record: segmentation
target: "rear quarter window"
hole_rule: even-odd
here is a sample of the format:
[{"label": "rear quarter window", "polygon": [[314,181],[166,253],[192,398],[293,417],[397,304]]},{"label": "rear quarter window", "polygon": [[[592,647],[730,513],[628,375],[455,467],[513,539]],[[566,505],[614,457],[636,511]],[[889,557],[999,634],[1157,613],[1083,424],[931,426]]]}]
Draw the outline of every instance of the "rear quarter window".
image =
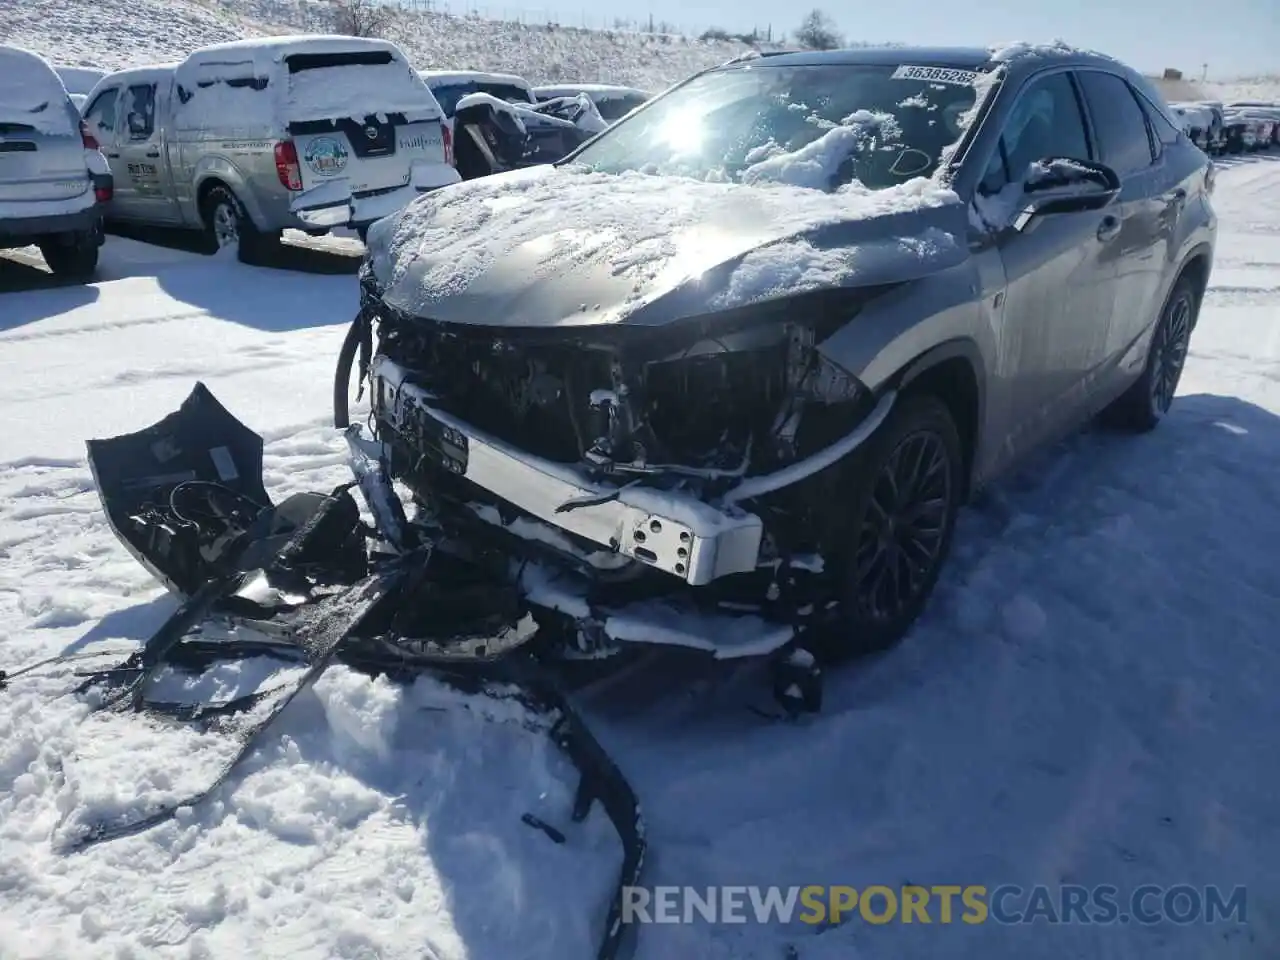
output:
[{"label": "rear quarter window", "polygon": [[[1143,96],[1139,94],[1139,103],[1147,117],[1152,132],[1159,147],[1158,152],[1163,154],[1163,149],[1175,145],[1181,137],[1181,131],[1168,120],[1163,112]],[[1206,115],[1211,123],[1211,115],[1206,110]]]}]

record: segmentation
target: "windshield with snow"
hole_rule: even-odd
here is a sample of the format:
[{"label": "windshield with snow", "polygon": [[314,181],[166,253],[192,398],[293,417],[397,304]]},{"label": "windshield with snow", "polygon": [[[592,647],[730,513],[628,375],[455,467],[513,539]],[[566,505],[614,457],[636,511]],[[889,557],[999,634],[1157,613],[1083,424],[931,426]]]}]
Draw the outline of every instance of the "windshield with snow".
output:
[{"label": "windshield with snow", "polygon": [[603,173],[638,172],[747,183],[773,181],[829,191],[856,181],[870,189],[882,189],[934,173],[944,149],[958,140],[978,95],[973,72],[908,65],[832,65],[779,67],[756,63],[705,74],[674,90],[604,134],[574,157],[573,162]]}]

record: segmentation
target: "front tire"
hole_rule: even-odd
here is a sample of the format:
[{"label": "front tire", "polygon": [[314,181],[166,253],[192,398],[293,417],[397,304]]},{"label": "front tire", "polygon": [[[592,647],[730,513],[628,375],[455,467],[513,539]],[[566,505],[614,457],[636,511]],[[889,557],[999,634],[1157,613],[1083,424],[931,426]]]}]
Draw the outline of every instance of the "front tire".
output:
[{"label": "front tire", "polygon": [[908,394],[900,398],[883,425],[849,464],[851,510],[845,525],[846,549],[840,551],[841,611],[837,623],[822,630],[813,647],[828,663],[886,649],[902,639],[927,605],[950,550],[956,518],[962,502],[966,464],[963,444],[954,418],[946,404],[932,394]]},{"label": "front tire", "polygon": [[1163,309],[1153,332],[1145,368],[1141,377],[1104,412],[1104,421],[1119,428],[1133,432],[1146,432],[1155,428],[1164,418],[1171,407],[1188,356],[1190,335],[1196,324],[1200,299],[1191,279],[1183,275],[1176,283]]},{"label": "front tire", "polygon": [[85,282],[91,279],[98,266],[100,243],[98,233],[92,230],[54,237],[40,241],[39,248],[52,273],[59,277]]}]

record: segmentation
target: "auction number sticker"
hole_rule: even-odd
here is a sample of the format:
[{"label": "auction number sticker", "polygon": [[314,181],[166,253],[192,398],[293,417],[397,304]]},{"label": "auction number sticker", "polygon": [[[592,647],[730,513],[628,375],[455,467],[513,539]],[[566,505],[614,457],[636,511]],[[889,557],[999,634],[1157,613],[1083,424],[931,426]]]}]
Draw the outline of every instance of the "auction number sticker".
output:
[{"label": "auction number sticker", "polygon": [[967,86],[974,85],[981,75],[977,72],[957,69],[914,65],[900,65],[892,75],[893,79],[913,80],[944,84]]}]

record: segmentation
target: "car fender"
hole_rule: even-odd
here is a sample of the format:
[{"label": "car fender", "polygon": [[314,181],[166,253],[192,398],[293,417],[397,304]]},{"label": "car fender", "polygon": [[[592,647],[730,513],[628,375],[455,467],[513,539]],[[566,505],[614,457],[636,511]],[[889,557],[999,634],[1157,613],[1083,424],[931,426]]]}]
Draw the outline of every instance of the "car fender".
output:
[{"label": "car fender", "polygon": [[[193,177],[193,197],[199,197],[204,186],[210,179],[221,181],[231,189],[244,208],[246,214],[260,231],[267,231],[268,221],[254,190],[250,186],[247,179],[236,165],[226,158],[218,155],[205,155],[196,164]],[[198,219],[200,212],[198,206],[196,211]]]},{"label": "car fender", "polygon": [[[1214,249],[1212,241],[1206,237],[1208,227],[1201,227],[1184,240],[1184,251],[1179,257],[1177,269],[1169,271],[1167,280],[1162,289],[1162,294],[1158,301],[1160,305],[1160,313],[1151,319],[1148,329],[1153,329],[1167,302],[1178,279],[1182,277],[1191,263],[1198,257],[1205,257],[1208,261],[1204,286],[1206,290],[1213,265]],[[1198,292],[1203,296],[1203,289]]]},{"label": "car fender", "polygon": [[894,286],[867,303],[857,314],[817,346],[823,357],[845,370],[877,394],[900,383],[905,370],[924,371],[917,365],[923,357],[936,355],[939,363],[948,358],[945,351],[960,349],[946,344],[972,343],[972,352],[982,361],[979,370],[990,366],[982,359],[996,352],[999,307],[984,295],[973,258],[968,259],[930,275]]}]

